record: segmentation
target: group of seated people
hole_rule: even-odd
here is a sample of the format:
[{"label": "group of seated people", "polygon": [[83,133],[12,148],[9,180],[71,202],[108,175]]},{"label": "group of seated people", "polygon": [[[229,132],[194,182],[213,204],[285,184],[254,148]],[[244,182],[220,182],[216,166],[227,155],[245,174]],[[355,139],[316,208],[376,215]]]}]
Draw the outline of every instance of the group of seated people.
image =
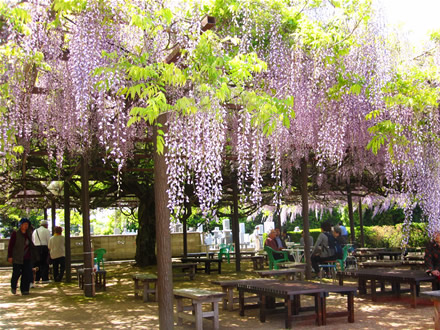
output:
[{"label": "group of seated people", "polygon": [[[321,232],[318,237],[316,243],[313,245],[313,237],[309,235],[309,246],[313,246],[311,256],[312,268],[315,273],[319,273],[319,264],[339,259],[342,259],[342,247],[347,243],[347,231],[341,223],[332,227],[330,222],[326,221],[321,224]],[[426,271],[430,275],[435,276],[440,280],[440,231],[434,233],[433,238],[427,245],[424,258]],[[275,259],[279,259],[284,258],[282,254],[277,252],[286,248],[287,234],[285,229],[281,235],[281,231],[277,228],[270,231],[269,235],[264,244],[275,250],[273,254]],[[304,231],[301,234],[300,246],[304,246]],[[293,257],[289,254],[289,259],[293,262]]]},{"label": "group of seated people", "polygon": [[[345,243],[346,237],[341,235],[342,231],[339,226],[332,227],[331,222],[326,221],[321,224],[321,232],[314,246],[313,245],[313,237],[309,236],[309,246],[313,246],[311,261],[313,270],[317,273],[319,272],[319,264],[328,261],[342,258],[342,247]],[[281,234],[278,228],[270,231],[268,237],[265,242],[265,245],[268,246],[274,250],[273,256],[275,260],[283,258],[283,254],[277,252],[287,247],[285,243],[287,235],[285,231]],[[304,233],[302,233],[300,244],[304,246]],[[289,260],[293,261],[293,256],[289,255]]]}]

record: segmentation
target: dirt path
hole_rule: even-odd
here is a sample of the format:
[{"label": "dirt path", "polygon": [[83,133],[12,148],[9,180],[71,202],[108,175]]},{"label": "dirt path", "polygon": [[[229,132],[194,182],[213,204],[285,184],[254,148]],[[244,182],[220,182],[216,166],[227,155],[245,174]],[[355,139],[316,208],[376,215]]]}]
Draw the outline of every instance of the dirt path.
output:
[{"label": "dirt path", "polygon": [[[10,292],[11,269],[0,269],[0,329],[62,328],[71,329],[107,329],[111,328],[124,329],[158,329],[158,308],[155,302],[146,303],[134,299],[132,274],[137,272],[154,271],[154,269],[141,269],[126,263],[113,265],[107,264],[107,291],[98,291],[95,298],[86,298],[75,283],[60,283],[40,284],[33,288],[29,296],[13,295]],[[313,320],[298,321],[294,322],[294,329],[386,329],[390,328],[411,329],[434,329],[432,318],[434,310],[430,302],[419,298],[417,310],[410,307],[408,294],[404,294],[401,300],[396,301],[390,297],[381,297],[379,302],[373,303],[368,297],[355,297],[355,323],[349,325],[345,317],[328,319],[326,327],[316,327]],[[220,329],[283,329],[283,314],[268,315],[266,323],[260,323],[257,310],[246,310],[246,317],[239,317],[237,308],[232,312],[220,310]],[[219,288],[210,284],[210,280],[254,277],[249,265],[245,264],[245,271],[237,275],[234,271],[234,264],[224,265],[222,275],[213,275],[197,274],[195,281],[174,281],[175,288],[190,287],[201,287],[215,290]],[[346,298],[332,295],[327,300],[327,308],[333,311],[346,309]],[[193,323],[184,323],[183,327],[175,327],[175,329],[194,329]],[[212,324],[206,321],[203,328],[210,329]],[[431,289],[427,286],[422,287],[422,291]]]}]

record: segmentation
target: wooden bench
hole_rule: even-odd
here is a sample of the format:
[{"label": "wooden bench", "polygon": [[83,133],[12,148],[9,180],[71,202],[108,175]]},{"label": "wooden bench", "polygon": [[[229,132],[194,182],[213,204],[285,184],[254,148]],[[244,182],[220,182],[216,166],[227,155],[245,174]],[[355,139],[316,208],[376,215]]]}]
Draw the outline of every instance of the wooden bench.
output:
[{"label": "wooden bench", "polygon": [[299,275],[299,279],[302,280],[305,269],[303,268],[284,268],[286,269],[270,270],[256,271],[256,272],[260,277],[265,278],[277,276],[283,276],[285,280],[294,280],[296,275]]},{"label": "wooden bench", "polygon": [[[189,321],[195,322],[195,328],[199,330],[203,329],[203,318],[211,318],[212,320],[214,329],[219,329],[219,318],[218,303],[222,300],[225,295],[225,293],[199,289],[175,289],[173,292],[176,300],[177,320],[177,325],[182,326],[182,319],[191,320]],[[211,310],[205,311],[202,310],[202,304],[211,304]],[[191,305],[183,305],[183,299],[187,299],[191,300]],[[185,311],[191,311],[191,314],[185,313]]]},{"label": "wooden bench", "polygon": [[[205,274],[210,274],[212,270],[213,271],[217,271],[219,275],[220,273],[221,275],[221,268],[222,260],[217,258],[212,258],[214,259],[208,258],[181,258],[182,263],[198,263],[196,264],[204,263],[204,267],[197,267],[196,270],[204,270]],[[211,264],[213,263],[217,263],[217,268],[212,268]]]},{"label": "wooden bench", "polygon": [[[243,279],[241,280],[221,280],[211,281],[211,283],[219,285],[222,287],[222,291],[227,295],[223,298],[223,310],[227,310],[232,311],[234,302],[239,302],[239,298],[238,297],[234,298],[234,289],[236,289],[238,284],[241,283],[249,281],[247,279]],[[248,297],[245,297],[245,301],[248,302],[252,301],[256,303],[258,302],[258,296],[252,296]],[[258,307],[258,305],[255,306]]]},{"label": "wooden bench", "polygon": [[251,258],[253,263],[253,269],[256,270],[260,270],[264,269],[265,257],[260,255],[256,256],[252,256]]},{"label": "wooden bench", "polygon": [[[106,290],[106,271],[104,270],[97,270],[99,271],[94,271],[92,275],[95,281],[95,288],[97,289],[101,289]],[[80,289],[84,289],[84,268],[80,269],[79,268],[77,274],[78,276],[78,285]]]},{"label": "wooden bench", "polygon": [[[135,297],[136,299],[139,295],[138,296],[139,291],[143,290],[143,302],[148,302],[149,300],[149,295],[150,293],[155,295],[156,297],[156,292],[157,276],[153,274],[133,274],[132,277],[134,281],[134,289]],[[150,288],[150,283],[154,285]],[[141,286],[139,282],[143,282]]]},{"label": "wooden bench", "polygon": [[181,273],[179,273],[173,272],[173,277],[180,277],[189,276],[190,280],[193,280],[195,276],[197,264],[195,263],[185,263],[181,262],[183,263],[172,263],[172,269],[181,269]]}]

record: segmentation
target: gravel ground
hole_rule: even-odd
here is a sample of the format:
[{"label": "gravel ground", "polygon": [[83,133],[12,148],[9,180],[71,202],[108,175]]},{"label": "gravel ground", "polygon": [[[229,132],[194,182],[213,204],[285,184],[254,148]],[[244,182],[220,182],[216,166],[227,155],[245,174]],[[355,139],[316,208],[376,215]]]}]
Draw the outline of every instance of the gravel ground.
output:
[{"label": "gravel ground", "polygon": [[[143,303],[141,299],[134,299],[132,274],[139,272],[155,272],[153,268],[139,268],[130,263],[106,264],[107,275],[107,291],[98,291],[94,298],[86,298],[75,282],[63,283],[37,284],[31,291],[29,296],[12,295],[10,291],[11,268],[0,268],[0,329],[32,329],[39,328],[50,329],[54,328],[79,329],[106,329],[111,328],[126,329],[130,328],[154,329],[158,328],[158,307],[156,302]],[[399,301],[389,296],[381,296],[378,302],[373,303],[368,296],[355,298],[355,323],[349,324],[346,317],[328,319],[326,326],[317,327],[313,320],[295,321],[292,326],[296,329],[385,329],[393,328],[408,329],[434,329],[433,316],[434,310],[430,301],[419,297],[417,309],[411,308],[409,294],[403,294]],[[220,329],[284,329],[283,314],[268,315],[266,323],[259,322],[258,309],[246,310],[246,316],[240,318],[237,305],[233,312],[220,310]],[[224,264],[222,275],[213,275],[197,274],[195,281],[175,280],[174,288],[197,287],[221,291],[219,287],[212,285],[211,280],[221,279],[254,278],[250,263],[243,262],[244,271],[237,274],[234,270],[234,264]],[[346,298],[331,294],[327,301],[327,309],[333,311],[344,310],[346,306]],[[183,326],[174,329],[193,329],[195,325],[187,321]],[[212,329],[211,322],[205,321],[204,328]],[[422,286],[422,291],[429,291],[431,286]],[[304,305],[308,304],[305,298]]]}]

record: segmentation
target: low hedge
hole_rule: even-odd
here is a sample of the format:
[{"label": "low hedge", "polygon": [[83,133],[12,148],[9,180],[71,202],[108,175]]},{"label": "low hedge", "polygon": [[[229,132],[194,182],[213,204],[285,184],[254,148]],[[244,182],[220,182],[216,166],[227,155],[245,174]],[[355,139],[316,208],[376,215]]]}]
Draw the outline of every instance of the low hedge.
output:
[{"label": "low hedge", "polygon": [[[370,247],[398,248],[401,246],[402,232],[402,224],[398,224],[394,226],[364,226],[364,247]],[[411,225],[410,236],[408,242],[408,247],[422,247],[426,245],[429,240],[428,234],[426,228],[426,223],[413,223]],[[301,237],[301,232],[288,232],[292,242],[299,242]],[[311,229],[310,234],[313,238],[315,243],[321,231],[320,229]],[[355,227],[355,233],[356,241],[360,243],[360,227]],[[349,226],[348,229],[350,235]]]}]

